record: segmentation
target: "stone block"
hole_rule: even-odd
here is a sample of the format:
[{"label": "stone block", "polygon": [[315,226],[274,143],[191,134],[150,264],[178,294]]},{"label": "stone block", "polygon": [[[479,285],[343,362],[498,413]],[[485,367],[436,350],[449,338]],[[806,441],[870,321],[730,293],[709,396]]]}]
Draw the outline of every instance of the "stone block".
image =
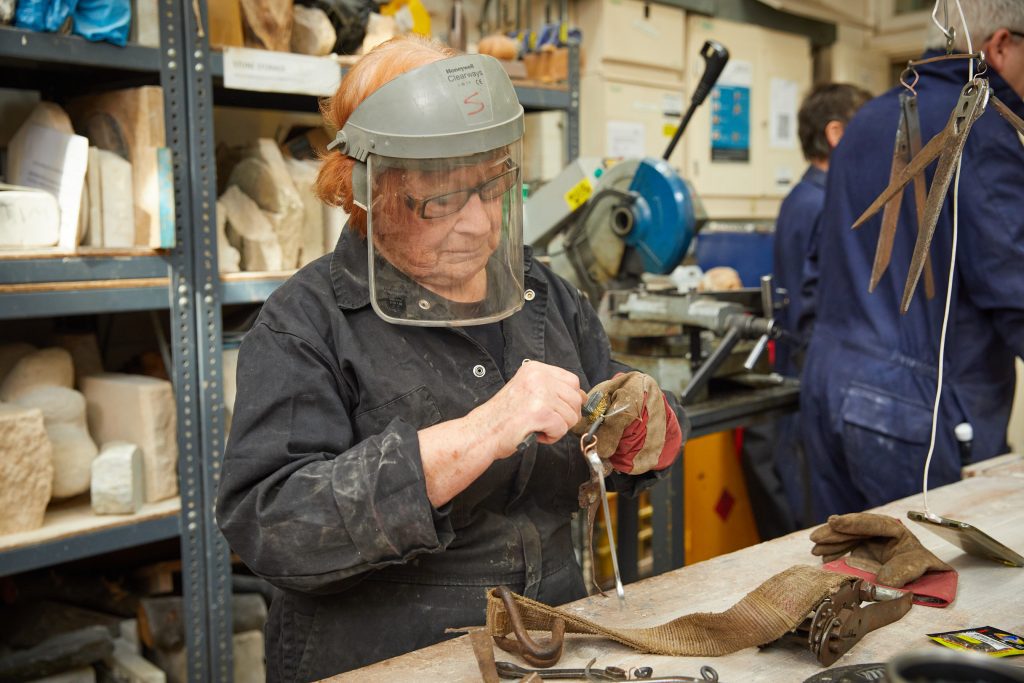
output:
[{"label": "stone block", "polygon": [[95,669],[91,666],[83,666],[57,674],[31,680],[26,683],[96,683],[96,674]]},{"label": "stone block", "polygon": [[92,510],[97,514],[134,514],[142,507],[145,496],[142,451],[134,444],[121,441],[104,443],[100,454],[92,462],[90,493]]},{"label": "stone block", "polygon": [[330,54],[337,40],[336,32],[327,14],[321,8],[294,5],[293,25],[291,39],[291,51],[295,53],[318,56]]},{"label": "stone block", "polygon": [[318,161],[287,159],[285,163],[303,203],[304,209],[304,217],[301,236],[301,243],[298,266],[302,267],[328,252],[324,248],[324,215],[323,204],[316,195],[314,187],[320,165]]},{"label": "stone block", "polygon": [[302,235],[302,227],[305,211],[302,200],[293,183],[277,143],[273,139],[261,138],[245,150],[248,156],[235,166],[229,178],[229,185],[236,185],[266,213],[281,247],[283,268],[290,269],[297,267]]},{"label": "stone block", "polygon": [[82,377],[103,373],[104,369],[96,335],[91,333],[77,334],[58,334],[55,341],[57,345],[65,349],[71,354],[75,379],[75,386],[80,387]]},{"label": "stone block", "polygon": [[229,433],[234,410],[237,388],[237,384],[236,380],[239,348],[231,348],[223,350],[222,359],[223,383],[223,391],[225,415],[225,436]]},{"label": "stone block", "polygon": [[141,644],[139,634],[138,619],[125,619],[119,623],[119,638],[126,644],[136,653],[141,653]]},{"label": "stone block", "polygon": [[98,450],[87,429],[85,416],[86,406],[84,396],[75,390],[59,386],[39,386],[20,394],[13,400],[17,405],[27,408],[37,408],[42,411],[47,436],[51,444],[54,469],[52,493],[52,498],[64,498],[74,496],[88,491],[91,477],[91,465]]},{"label": "stone block", "polygon": [[219,200],[216,205],[217,236],[218,250],[218,269],[220,273],[225,273],[238,272],[240,268],[241,253],[232,245],[227,236],[226,227],[227,215],[223,204]]},{"label": "stone block", "polygon": [[63,348],[52,347],[27,354],[15,363],[0,386],[0,401],[11,402],[20,394],[39,386],[54,386],[72,388],[74,384],[74,374],[71,354]]},{"label": "stone block", "polygon": [[100,443],[111,441],[126,441],[137,445],[142,450],[146,502],[154,502],[174,496],[178,492],[177,467],[178,458],[176,405],[171,384],[165,380],[139,375],[106,373],[83,378],[82,385],[88,408],[88,419],[91,432]]},{"label": "stone block", "polygon": [[234,683],[263,683],[266,679],[266,673],[264,661],[264,641],[263,634],[259,629],[233,634]]},{"label": "stone block", "polygon": [[247,195],[236,185],[231,185],[221,196],[218,203],[223,206],[227,222],[232,232],[242,237],[242,268],[247,271],[280,271],[283,267],[281,247],[270,221],[254,200]]},{"label": "stone block", "polygon": [[110,673],[114,680],[124,683],[167,683],[167,677],[165,673],[154,664],[139,654],[133,651],[131,645],[119,639],[115,639],[113,653],[104,658],[103,665]]},{"label": "stone block", "polygon": [[42,525],[46,507],[50,500],[53,480],[53,464],[52,447],[46,433],[42,411],[35,408],[26,408],[0,403],[0,535],[35,529]]},{"label": "stone block", "polygon": [[37,350],[33,345],[22,342],[14,342],[16,343],[0,344],[0,386],[2,386],[3,381],[16,364],[24,357]]}]

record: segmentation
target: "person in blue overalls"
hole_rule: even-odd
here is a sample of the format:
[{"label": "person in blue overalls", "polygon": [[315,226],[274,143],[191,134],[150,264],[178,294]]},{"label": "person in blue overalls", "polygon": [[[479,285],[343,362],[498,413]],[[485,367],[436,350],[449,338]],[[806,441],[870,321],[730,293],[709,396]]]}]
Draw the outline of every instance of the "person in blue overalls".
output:
[{"label": "person in blue overalls", "polygon": [[[804,156],[809,165],[802,178],[783,201],[776,221],[773,245],[773,274],[776,286],[788,292],[788,305],[777,313],[777,320],[786,334],[775,346],[775,372],[796,379],[799,375],[799,358],[804,352],[803,338],[797,328],[801,313],[801,287],[805,263],[813,251],[816,224],[824,203],[825,183],[831,152],[837,146],[847,124],[859,107],[872,98],[871,94],[856,86],[838,83],[824,83],[815,86],[802,102],[798,115],[798,131]],[[786,415],[776,422],[756,425],[745,430],[742,462],[760,537],[765,540],[783,535],[809,524],[805,510],[807,479],[798,437],[799,424],[797,415]]]},{"label": "person in blue overalls", "polygon": [[[953,187],[945,199],[930,253],[938,294],[928,301],[920,286],[906,316],[898,312],[917,231],[912,187],[905,190],[890,267],[872,294],[868,286],[882,214],[853,231],[851,225],[888,184],[902,85],[865,105],[851,121],[831,160],[820,227],[816,318],[804,368],[800,410],[803,441],[811,471],[814,520],[876,506],[920,491],[936,393],[939,340],[952,243]],[[974,125],[964,148],[959,193],[959,235],[936,442],[929,483],[933,487],[958,480],[962,461],[954,430],[961,423],[973,425],[973,459],[984,459],[1007,451],[1006,430],[1014,392],[1014,357],[1024,354],[1024,147],[1013,128],[990,106]],[[978,0],[962,4],[974,49],[984,50],[992,93],[1019,115],[1024,114],[1024,4],[1018,0]],[[945,126],[969,75],[966,59],[919,65],[917,89],[922,137],[926,143]],[[966,51],[966,34],[956,17],[956,51]],[[929,184],[936,167],[926,169]]]}]

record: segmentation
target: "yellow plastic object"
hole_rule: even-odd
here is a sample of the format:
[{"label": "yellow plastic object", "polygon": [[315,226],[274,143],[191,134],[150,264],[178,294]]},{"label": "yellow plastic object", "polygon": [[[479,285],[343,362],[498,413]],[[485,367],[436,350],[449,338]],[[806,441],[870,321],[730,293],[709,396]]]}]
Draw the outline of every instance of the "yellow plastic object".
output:
[{"label": "yellow plastic object", "polygon": [[690,564],[756,544],[760,541],[735,445],[733,430],[692,439],[686,443],[684,458],[685,543],[685,562]]},{"label": "yellow plastic object", "polygon": [[[684,483],[685,517],[684,544],[686,565],[756,544],[760,541],[735,445],[735,431],[727,431],[692,439],[686,443],[684,454]],[[644,491],[639,502],[638,541],[639,577],[650,576],[653,568],[651,508],[649,493]],[[595,523],[594,538],[598,579],[603,587],[614,586],[612,569],[602,517],[599,513]],[[616,525],[616,495],[612,492],[609,496],[616,542],[621,542]]]},{"label": "yellow plastic object", "polygon": [[429,13],[420,0],[392,0],[379,8],[379,13],[385,16],[395,16],[401,13],[408,13],[412,20],[412,32],[426,37],[431,37],[431,22]]}]

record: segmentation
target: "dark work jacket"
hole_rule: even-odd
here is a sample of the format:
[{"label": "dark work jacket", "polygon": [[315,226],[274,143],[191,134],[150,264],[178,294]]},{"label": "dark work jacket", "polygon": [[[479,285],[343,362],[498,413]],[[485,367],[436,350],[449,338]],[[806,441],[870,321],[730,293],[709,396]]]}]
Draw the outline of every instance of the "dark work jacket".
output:
[{"label": "dark work jacket", "polygon": [[[575,372],[584,390],[626,368],[610,361],[608,342],[594,311],[575,288],[526,255],[526,299],[523,309],[500,323],[505,343],[505,358],[494,359],[462,329],[391,325],[377,316],[368,302],[366,242],[346,228],[333,254],[309,264],[273,293],[241,345],[237,376],[237,399],[218,498],[217,520],[232,548],[250,569],[282,590],[272,604],[267,627],[267,675],[272,682],[319,679],[446,639],[445,628],[483,624],[486,588],[502,584],[550,604],[560,604],[586,595],[571,541],[570,518],[579,509],[578,490],[589,472],[573,435],[496,462],[451,502],[435,510],[427,498],[416,431],[437,423],[461,417],[496,394],[526,359],[540,360]],[[614,475],[608,480],[618,490],[632,496],[657,477]]]},{"label": "dark work jacket", "polygon": [[786,308],[779,312],[778,319],[783,330],[790,334],[776,343],[775,371],[783,375],[795,378],[799,373],[794,357],[801,351],[802,342],[799,337],[798,324],[801,314],[801,302],[800,298],[805,264],[813,248],[812,239],[815,235],[815,227],[824,205],[826,172],[814,166],[809,166],[801,180],[786,197],[781,205],[775,228],[773,258],[773,274],[776,286],[787,290],[789,303]]},{"label": "dark work jacket", "polygon": [[[951,251],[953,183],[945,200],[930,250],[938,295],[929,302],[920,284],[906,316],[898,311],[917,233],[912,185],[905,190],[891,262],[874,293],[867,291],[881,220],[881,212],[856,231],[850,226],[888,184],[901,85],[865,105],[853,118],[831,159],[820,229],[816,320],[804,369],[801,402],[802,434],[815,481],[813,490],[816,518],[877,505],[920,491],[936,387],[939,339]],[[959,195],[959,237],[935,453],[930,472],[932,487],[958,479],[961,462],[953,429],[965,420],[974,426],[973,458],[978,461],[1006,451],[1006,431],[1014,390],[1014,356],[1024,354],[1024,148],[1012,127],[989,105],[969,134],[963,156]],[[966,61],[950,61],[918,67],[921,128],[925,144],[945,126],[967,77]],[[989,67],[991,91],[1019,115],[1024,115],[1022,99]],[[929,189],[936,166],[927,168]]]}]

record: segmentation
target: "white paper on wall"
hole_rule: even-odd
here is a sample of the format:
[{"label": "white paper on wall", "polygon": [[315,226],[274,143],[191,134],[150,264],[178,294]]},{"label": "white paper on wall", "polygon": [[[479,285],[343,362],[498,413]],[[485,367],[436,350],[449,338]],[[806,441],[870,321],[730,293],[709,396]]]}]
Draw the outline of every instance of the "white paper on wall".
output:
[{"label": "white paper on wall", "polygon": [[646,133],[644,124],[639,122],[609,120],[606,125],[606,154],[610,157],[632,158],[646,156],[645,141]]},{"label": "white paper on wall", "polygon": [[786,79],[772,78],[770,82],[770,107],[769,130],[769,143],[772,148],[787,149],[792,149],[796,148],[797,132],[797,114],[799,103],[799,87],[797,82]]}]

